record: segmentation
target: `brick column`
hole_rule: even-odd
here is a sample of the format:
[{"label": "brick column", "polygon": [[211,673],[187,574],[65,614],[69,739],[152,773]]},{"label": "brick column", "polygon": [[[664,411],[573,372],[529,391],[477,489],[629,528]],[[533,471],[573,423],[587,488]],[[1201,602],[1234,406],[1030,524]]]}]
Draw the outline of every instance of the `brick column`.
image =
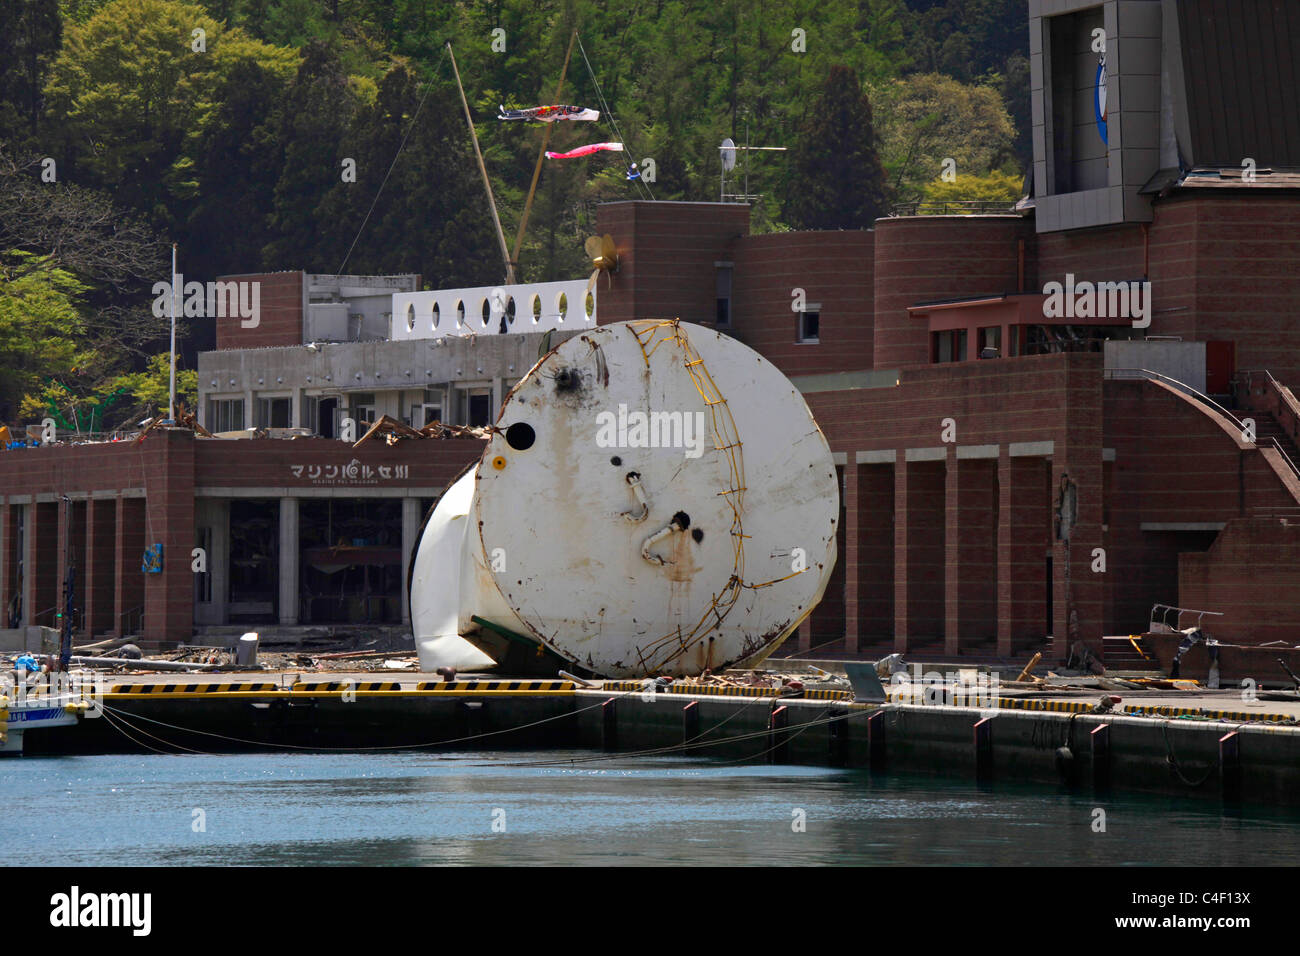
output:
[{"label": "brick column", "polygon": [[894,465],[894,565],[895,570],[894,585],[894,652],[904,653],[908,650],[909,617],[908,585],[910,571],[909,567],[908,534],[909,519],[908,498],[908,469],[904,454],[901,449]]},{"label": "brick column", "polygon": [[845,570],[844,580],[845,644],[846,653],[853,654],[858,652],[860,635],[858,601],[859,603],[858,585],[860,564],[859,551],[859,468],[852,452],[848,452],[844,469],[844,514]]},{"label": "brick column", "polygon": [[163,547],[162,573],[144,574],[145,640],[155,646],[171,646],[190,639],[194,632],[194,587],[192,561],[195,533],[194,494],[194,433],[177,428],[153,433],[144,441],[146,478],[145,523],[148,539],[143,544],[161,543]]},{"label": "brick column", "polygon": [[9,628],[8,607],[12,592],[10,576],[13,572],[14,561],[11,552],[12,521],[10,519],[10,507],[5,496],[0,495],[0,627]]},{"label": "brick column", "polygon": [[1093,551],[1102,546],[1103,468],[1102,378],[1100,356],[1090,366],[1082,362],[1069,370],[1065,426],[1056,434],[1052,467],[1052,497],[1054,509],[1060,493],[1062,476],[1066,474],[1074,489],[1075,511],[1068,549],[1062,540],[1054,541],[1054,650],[1063,659],[1074,641],[1083,641],[1100,660],[1103,656],[1104,574],[1092,571]]},{"label": "brick column", "polygon": [[1058,538],[1053,545],[1053,656],[1065,660],[1074,641],[1083,641],[1100,660],[1103,654],[1103,575],[1092,571],[1093,550],[1102,546],[1100,483],[1100,460],[1089,464],[1079,456],[1059,456],[1054,457],[1052,472],[1052,507],[1054,514],[1059,506],[1063,475],[1073,487],[1076,505],[1075,520],[1067,542]]},{"label": "brick column", "polygon": [[999,657],[1009,657],[1012,653],[1013,615],[1013,604],[1012,577],[1014,568],[1012,547],[1013,543],[1012,508],[1012,464],[1007,443],[1000,443],[997,462],[998,488],[997,556],[996,560],[997,600],[996,616],[997,624],[997,653]]},{"label": "brick column", "polygon": [[402,537],[401,541],[402,555],[401,602],[403,624],[409,624],[411,620],[410,614],[409,591],[406,586],[409,576],[410,565],[414,558],[414,550],[419,532],[421,519],[420,500],[414,497],[402,498]]},{"label": "brick column", "polygon": [[228,606],[230,554],[230,499],[216,499],[209,501],[209,513],[212,524],[211,550],[208,556],[208,567],[211,578],[212,598],[211,609],[215,624],[223,625],[228,623]]},{"label": "brick column", "polygon": [[58,499],[54,505],[57,516],[55,594],[56,609],[53,615],[53,626],[59,629],[61,635],[62,619],[66,604],[65,586],[69,552],[67,537],[70,525],[70,504]]},{"label": "brick column", "polygon": [[955,444],[951,443],[947,445],[947,452],[944,491],[945,496],[944,583],[944,654],[954,656],[959,653],[960,599],[960,508],[961,502],[959,468]]},{"label": "brick column", "polygon": [[297,625],[299,620],[299,561],[300,553],[299,530],[299,499],[290,497],[280,498],[279,517],[279,624],[284,625]]}]

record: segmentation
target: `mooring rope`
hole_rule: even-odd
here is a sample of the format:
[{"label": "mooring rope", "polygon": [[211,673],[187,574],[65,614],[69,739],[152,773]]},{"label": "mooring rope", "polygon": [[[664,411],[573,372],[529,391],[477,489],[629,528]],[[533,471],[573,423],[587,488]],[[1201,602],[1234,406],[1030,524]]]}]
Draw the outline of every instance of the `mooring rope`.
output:
[{"label": "mooring rope", "polygon": [[[267,749],[301,752],[376,752],[427,749],[478,740],[524,730],[559,720],[570,719],[581,713],[603,706],[603,702],[516,726],[452,739],[413,744],[366,747],[348,747],[306,746],[254,740],[181,726],[138,714],[129,714],[133,719],[144,721],[174,730]],[[121,721],[125,712],[102,703],[104,714],[115,713]],[[623,692],[612,696],[630,696],[640,692]]]}]

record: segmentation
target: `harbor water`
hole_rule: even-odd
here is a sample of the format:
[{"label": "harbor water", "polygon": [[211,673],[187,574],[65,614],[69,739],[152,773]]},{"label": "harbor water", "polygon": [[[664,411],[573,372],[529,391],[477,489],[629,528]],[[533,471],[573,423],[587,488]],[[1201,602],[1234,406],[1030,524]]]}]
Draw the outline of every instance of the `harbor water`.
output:
[{"label": "harbor water", "polygon": [[1269,808],[1226,809],[1211,801],[1125,794],[1103,799],[1060,789],[796,766],[770,766],[684,758],[643,758],[578,751],[444,753],[391,753],[30,757],[0,762],[0,789],[7,805],[0,846],[9,861],[38,863],[28,851],[38,845],[43,865],[422,865],[445,864],[706,865],[838,864],[877,865],[1289,865],[1296,814]]}]

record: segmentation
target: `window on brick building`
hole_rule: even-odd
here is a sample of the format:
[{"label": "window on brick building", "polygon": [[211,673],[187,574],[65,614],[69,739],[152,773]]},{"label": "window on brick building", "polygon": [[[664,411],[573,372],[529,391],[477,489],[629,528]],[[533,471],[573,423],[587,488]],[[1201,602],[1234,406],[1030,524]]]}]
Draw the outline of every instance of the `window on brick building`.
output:
[{"label": "window on brick building", "polygon": [[473,426],[485,426],[491,423],[491,389],[472,389],[467,396],[467,405],[466,424]]},{"label": "window on brick building", "polygon": [[998,358],[1002,356],[1001,345],[1001,327],[996,327],[979,328],[979,358],[983,359]]},{"label": "window on brick building", "polygon": [[292,401],[289,396],[280,397],[258,398],[256,402],[256,428],[286,428],[291,427]]},{"label": "window on brick building", "polygon": [[244,402],[242,398],[235,399],[208,399],[206,428],[213,433],[240,430],[244,429]]},{"label": "window on brick building", "polygon": [[732,301],[733,267],[731,263],[715,263],[716,305],[716,325],[720,327],[730,327],[732,323]]},{"label": "window on brick building", "polygon": [[413,427],[420,428],[434,421],[442,421],[443,393],[441,389],[425,389],[423,392],[422,401],[411,405],[409,424]]},{"label": "window on brick building", "polygon": [[820,304],[808,304],[803,311],[798,313],[796,342],[807,344],[819,344]]},{"label": "window on brick building", "polygon": [[967,349],[967,331],[963,329],[941,331],[932,333],[932,362],[936,363],[959,362],[965,360]]},{"label": "window on brick building", "polygon": [[348,417],[352,418],[358,429],[362,428],[363,422],[367,426],[373,423],[376,417],[376,411],[377,405],[375,393],[352,393],[349,397],[349,410]]},{"label": "window on brick building", "polygon": [[296,423],[297,427],[303,427],[317,431],[319,419],[319,408],[320,400],[319,396],[303,396],[300,401],[299,414],[299,419]]}]

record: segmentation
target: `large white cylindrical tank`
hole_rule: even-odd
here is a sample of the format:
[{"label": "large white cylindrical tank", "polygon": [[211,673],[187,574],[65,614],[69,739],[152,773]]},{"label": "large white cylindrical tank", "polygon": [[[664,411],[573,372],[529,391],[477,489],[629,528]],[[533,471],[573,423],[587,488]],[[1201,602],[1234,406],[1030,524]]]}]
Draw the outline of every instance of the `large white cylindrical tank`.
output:
[{"label": "large white cylindrical tank", "polygon": [[759,659],[795,629],[821,599],[834,564],[839,492],[831,452],[802,397],[782,372],[729,335],[675,321],[639,321],[601,326],[570,339],[543,357],[508,395],[482,459],[447,491],[428,520],[418,546],[411,581],[412,616],[422,669],[486,666],[489,657],[512,671],[568,666],[608,677],[683,676]]}]

